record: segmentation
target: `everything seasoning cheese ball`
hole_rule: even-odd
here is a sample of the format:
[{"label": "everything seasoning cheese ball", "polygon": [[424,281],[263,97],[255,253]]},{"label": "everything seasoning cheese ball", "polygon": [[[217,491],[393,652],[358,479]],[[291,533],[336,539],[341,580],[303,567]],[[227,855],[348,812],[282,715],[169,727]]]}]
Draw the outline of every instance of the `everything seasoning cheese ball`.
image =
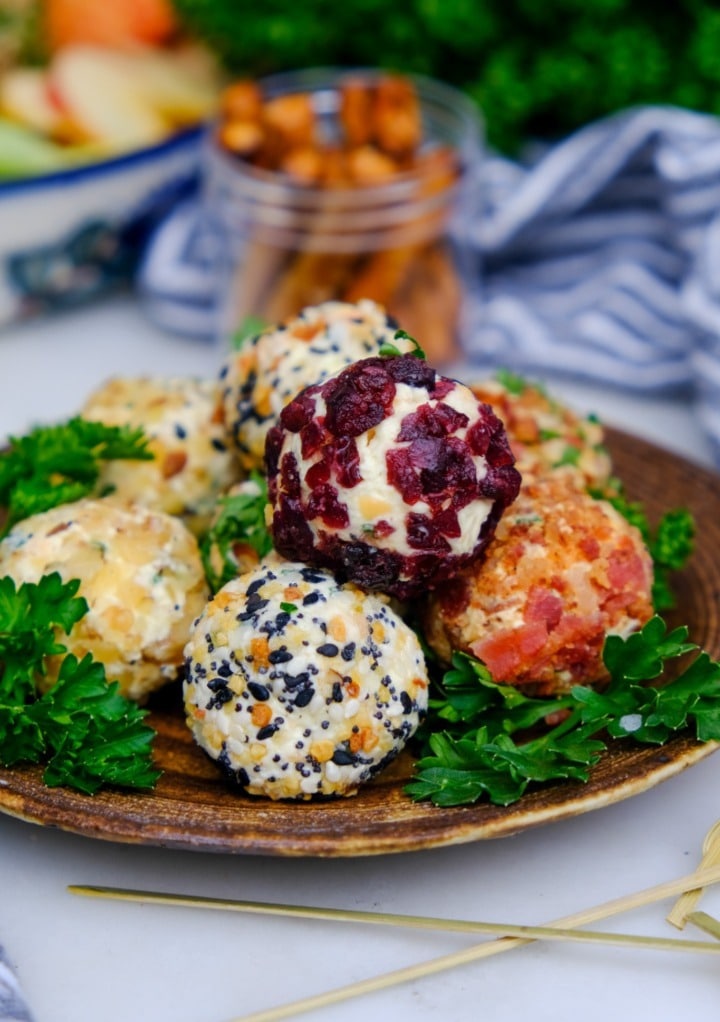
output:
[{"label": "everything seasoning cheese ball", "polygon": [[268,434],[266,457],[274,545],[283,556],[331,569],[338,578],[403,599],[416,597],[475,559],[486,546],[504,509],[516,498],[520,483],[502,424],[488,407],[479,403],[468,388],[439,374],[420,358],[408,355],[360,360],[321,383],[307,388],[282,411],[279,422]]},{"label": "everything seasoning cheese ball", "polygon": [[102,469],[100,484],[113,488],[114,499],[138,503],[182,517],[194,533],[199,534],[207,527],[219,495],[240,479],[241,474],[235,455],[227,443],[220,408],[220,390],[215,382],[187,377],[137,377],[110,379],[89,396],[82,411],[83,418],[111,425],[129,425],[142,428],[150,439],[149,448],[155,458],[151,461],[108,461]]},{"label": "everything seasoning cheese ball", "polygon": [[226,361],[221,370],[220,379],[226,428],[235,445],[242,464],[246,470],[263,469],[266,434],[276,422],[283,407],[308,385],[320,382],[346,365],[378,353],[383,344],[391,343],[403,352],[412,350],[413,342],[403,337],[396,337],[397,327],[380,306],[368,299],[354,303],[334,301],[304,308],[296,317],[246,340]]},{"label": "everything seasoning cheese ball", "polygon": [[575,685],[601,682],[608,677],[601,655],[606,634],[626,635],[640,628],[652,615],[652,561],[639,532],[607,502],[593,499],[564,480],[550,479],[528,485],[503,517],[481,565],[474,565],[430,594],[423,613],[425,640],[443,662],[449,663],[454,649],[470,653],[485,663],[496,682],[530,688],[537,695],[560,694]]},{"label": "everything seasoning cheese ball", "polygon": [[185,707],[188,725],[196,741],[230,778],[248,792],[276,799],[307,799],[314,795],[349,795],[398,755],[415,731],[427,705],[428,680],[423,655],[416,636],[380,596],[365,593],[351,584],[340,585],[329,573],[271,556],[254,570],[234,579],[216,594],[193,627],[186,649]]},{"label": "everything seasoning cheese ball", "polygon": [[[58,571],[64,581],[80,580],[79,594],[88,602],[89,612],[75,625],[69,637],[61,634],[58,640],[80,659],[88,653],[105,666],[108,681],[118,681],[122,693],[140,703],[152,692],[177,677],[183,662],[183,650],[190,627],[209,597],[196,540],[179,518],[141,507],[123,507],[105,499],[83,499],[30,517],[15,525],[0,544],[0,575],[10,575],[16,583],[37,582],[43,575]],[[56,681],[58,665],[51,659],[47,687]]]}]

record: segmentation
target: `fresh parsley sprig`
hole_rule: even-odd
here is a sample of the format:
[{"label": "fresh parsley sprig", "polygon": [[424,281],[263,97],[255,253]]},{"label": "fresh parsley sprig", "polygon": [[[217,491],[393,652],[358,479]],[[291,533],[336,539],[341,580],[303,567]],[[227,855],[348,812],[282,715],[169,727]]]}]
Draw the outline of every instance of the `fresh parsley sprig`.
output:
[{"label": "fresh parsley sprig", "polygon": [[259,472],[252,472],[248,480],[255,485],[242,492],[221,498],[218,503],[221,510],[216,520],[201,540],[200,549],[206,576],[211,589],[215,592],[231,579],[237,575],[237,562],[233,555],[233,549],[238,544],[248,544],[261,558],[272,549],[272,541],[265,519],[265,511],[268,501],[267,482]]},{"label": "fresh parsley sprig", "polygon": [[152,765],[151,747],[155,732],[143,722],[147,713],[122,695],[116,682],[108,684],[103,665],[94,661],[89,654],[80,661],[70,653],[63,656],[56,684],[40,696],[38,682],[46,672],[46,657],[66,654],[66,647],[57,639],[60,631],[67,633],[87,612],[87,602],[77,595],[79,581],[63,582],[57,572],[41,578],[39,582],[16,585],[12,577],[0,577],[0,763],[7,767],[23,763],[46,763],[43,779],[48,786],[67,785],[89,794],[107,784],[133,788],[152,788],[161,773]]},{"label": "fresh parsley sprig", "polygon": [[0,454],[0,507],[6,510],[4,525],[0,530],[0,538],[18,521],[61,504],[77,500],[94,493],[98,484],[101,466],[104,461],[118,459],[151,460],[154,456],[148,448],[148,439],[142,430],[124,426],[112,426],[75,417],[62,424],[38,427],[22,437],[9,437],[9,447]]},{"label": "fresh parsley sprig", "polygon": [[424,351],[418,341],[402,329],[397,329],[394,335],[394,340],[408,340],[413,346],[409,352],[404,353],[395,345],[388,341],[384,342],[379,349],[379,355],[383,357],[396,357],[405,354],[410,354],[422,360],[426,360],[426,356]]},{"label": "fresh parsley sprig", "polygon": [[[416,765],[416,776],[405,789],[415,800],[428,799],[440,806],[464,805],[485,798],[496,804],[507,805],[519,800],[531,784],[564,779],[585,781],[607,746],[608,738],[660,744],[676,732],[692,726],[699,741],[720,740],[720,664],[688,640],[685,626],[668,632],[662,619],[656,615],[639,631],[627,637],[607,636],[603,656],[612,680],[602,692],[576,685],[567,695],[551,699],[528,697],[514,687],[495,684],[484,665],[468,655],[455,653],[452,666],[440,684],[440,697],[432,700],[423,736],[426,749]],[[661,685],[647,684],[664,676],[667,662],[694,653],[696,657],[673,679]],[[554,726],[538,729],[548,718],[560,721]]]}]

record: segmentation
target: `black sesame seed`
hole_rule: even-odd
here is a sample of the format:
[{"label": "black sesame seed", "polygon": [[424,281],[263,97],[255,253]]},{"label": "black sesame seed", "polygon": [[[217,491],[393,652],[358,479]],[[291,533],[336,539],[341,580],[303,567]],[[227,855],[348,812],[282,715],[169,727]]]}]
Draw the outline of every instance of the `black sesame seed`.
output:
[{"label": "black sesame seed", "polygon": [[355,655],[356,648],[356,644],[352,642],[344,646],[341,653],[343,660],[347,661],[351,661]]},{"label": "black sesame seed", "polygon": [[212,438],[211,443],[212,447],[220,452],[223,452],[227,450],[225,443],[221,439],[217,438]]},{"label": "black sesame seed", "polygon": [[407,692],[403,691],[400,696],[400,700],[404,711],[407,714],[411,713],[413,708],[413,703],[411,698]]},{"label": "black sesame seed", "polygon": [[317,653],[323,656],[330,657],[334,657],[338,655],[339,651],[339,647],[332,643],[325,643],[317,648]]},{"label": "black sesame seed", "polygon": [[178,439],[185,439],[187,436],[187,431],[183,426],[179,424],[175,424],[174,431]]},{"label": "black sesame seed", "polygon": [[332,757],[332,762],[336,765],[340,766],[347,765],[352,765],[354,761],[354,756],[346,750],[338,747],[335,751]]},{"label": "black sesame seed", "polygon": [[332,698],[334,702],[342,702],[343,698],[343,691],[342,686],[340,682],[334,682],[332,690]]},{"label": "black sesame seed", "polygon": [[293,659],[293,655],[284,645],[280,649],[271,651],[268,656],[268,660],[271,664],[275,665],[289,662]]},{"label": "black sesame seed", "polygon": [[270,693],[267,687],[257,682],[248,682],[248,689],[252,696],[258,701],[265,701],[269,699]]},{"label": "black sesame seed", "polygon": [[306,595],[303,599],[303,605],[311,605],[317,602],[321,599],[321,594],[316,591],[312,591]]},{"label": "black sesame seed", "polygon": [[294,701],[295,706],[301,708],[307,706],[311,701],[315,693],[313,686],[309,686],[301,690],[296,697]]},{"label": "black sesame seed", "polygon": [[278,727],[274,722],[259,729],[256,736],[257,740],[263,741],[264,740],[272,737],[278,729]]}]

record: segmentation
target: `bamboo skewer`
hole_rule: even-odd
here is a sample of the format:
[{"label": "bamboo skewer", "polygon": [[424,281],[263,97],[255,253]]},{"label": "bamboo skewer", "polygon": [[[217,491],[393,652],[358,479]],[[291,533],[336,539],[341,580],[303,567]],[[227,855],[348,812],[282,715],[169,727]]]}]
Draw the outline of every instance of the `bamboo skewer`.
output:
[{"label": "bamboo skewer", "polygon": [[[706,869],[700,869],[687,875],[567,916],[541,927],[518,927],[495,924],[504,935],[499,939],[482,943],[463,950],[293,1002],[234,1019],[233,1022],[273,1022],[391,986],[414,980],[525,945],[536,939],[577,939],[566,934],[593,922],[692,890],[720,882],[720,865]],[[115,888],[74,885],[68,888],[72,893],[123,900],[144,900],[160,903],[241,911],[239,905],[255,905],[254,911],[262,911],[268,914],[299,915],[306,917],[403,925],[431,925],[429,917],[395,916],[388,914],[274,905],[266,903],[247,903],[136,891],[125,891]],[[670,941],[674,950],[697,950],[684,940]],[[454,920],[432,920],[432,925],[450,929]],[[712,946],[704,942],[693,942],[706,954]],[[661,947],[668,948],[667,938],[640,938],[644,941],[664,941]],[[608,934],[609,939],[620,940],[633,935]],[[584,933],[582,939],[595,939],[588,933]],[[610,943],[603,935],[599,942]],[[519,935],[509,936],[511,930]]]},{"label": "bamboo skewer", "polygon": [[702,911],[693,911],[687,915],[686,920],[705,932],[717,939],[720,940],[720,921],[708,914]]},{"label": "bamboo skewer", "polygon": [[72,893],[86,896],[180,907],[185,907],[341,922],[349,922],[457,932],[464,932],[535,939],[562,940],[654,948],[660,950],[696,951],[719,954],[720,947],[711,943],[628,934],[609,933],[551,926],[537,926],[409,915],[249,901],[243,901],[98,886],[70,885],[67,889]]},{"label": "bamboo skewer", "polygon": [[[693,911],[702,894],[702,887],[684,892],[675,903],[667,917],[667,921],[682,930],[689,916]],[[708,868],[720,864],[720,819],[707,832],[703,842],[700,869]]]}]

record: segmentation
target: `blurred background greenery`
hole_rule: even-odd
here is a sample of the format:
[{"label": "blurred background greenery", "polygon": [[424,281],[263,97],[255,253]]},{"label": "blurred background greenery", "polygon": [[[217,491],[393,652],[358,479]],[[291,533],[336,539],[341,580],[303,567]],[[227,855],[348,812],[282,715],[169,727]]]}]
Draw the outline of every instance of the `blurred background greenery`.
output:
[{"label": "blurred background greenery", "polygon": [[[228,0],[171,0],[181,26],[210,43],[233,75],[252,76],[307,66],[372,66],[427,74],[464,88],[484,111],[491,144],[513,155],[527,138],[555,139],[603,115],[636,104],[670,104],[720,114],[720,5],[700,0],[682,0],[662,5],[655,0],[400,0]],[[4,50],[22,45],[24,57],[42,58],[42,45],[33,11],[42,0],[0,0],[0,69]],[[133,7],[157,8],[158,0],[134,0]],[[95,0],[106,12],[122,0]],[[61,6],[72,13],[73,4],[65,0]]]},{"label": "blurred background greenery", "polygon": [[185,25],[208,40],[235,74],[258,74],[304,66],[368,65],[432,75],[465,89],[485,112],[490,142],[504,152],[514,153],[526,137],[557,138],[594,119],[627,106],[648,103],[672,104],[720,114],[720,7],[715,3],[687,0],[662,5],[655,0],[404,0],[396,4],[383,0],[178,0],[173,2]]}]

